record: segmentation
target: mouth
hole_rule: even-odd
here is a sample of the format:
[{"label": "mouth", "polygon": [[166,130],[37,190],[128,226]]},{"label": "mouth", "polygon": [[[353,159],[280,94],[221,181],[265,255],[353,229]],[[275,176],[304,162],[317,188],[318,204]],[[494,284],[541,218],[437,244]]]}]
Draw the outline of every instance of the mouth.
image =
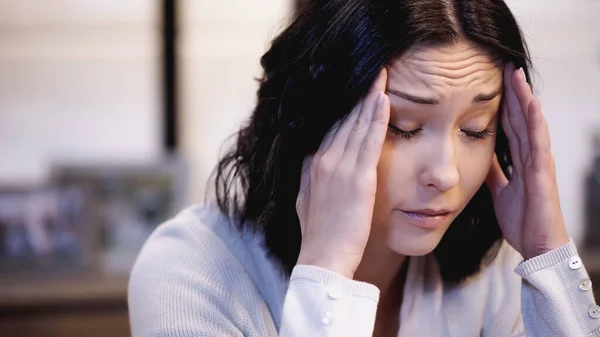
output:
[{"label": "mouth", "polygon": [[435,229],[440,227],[447,222],[450,217],[452,213],[450,210],[442,209],[423,209],[419,210],[400,210],[401,213],[417,226],[426,229]]}]

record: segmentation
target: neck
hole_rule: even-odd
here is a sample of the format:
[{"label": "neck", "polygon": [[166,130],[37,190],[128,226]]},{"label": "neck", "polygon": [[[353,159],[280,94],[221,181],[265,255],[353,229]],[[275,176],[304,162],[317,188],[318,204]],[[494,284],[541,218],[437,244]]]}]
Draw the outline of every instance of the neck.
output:
[{"label": "neck", "polygon": [[400,255],[392,251],[386,244],[382,244],[378,239],[373,241],[378,241],[376,244],[369,242],[366,247],[360,264],[355,273],[355,279],[375,285],[380,289],[381,295],[381,300],[387,302],[394,299],[398,300],[401,296],[403,287],[404,279],[402,271],[406,261],[406,256]]},{"label": "neck", "polygon": [[381,294],[376,316],[376,320],[373,333],[373,336],[396,336],[398,332],[400,322],[399,320],[403,297],[403,290],[407,272],[407,257],[394,252],[385,244],[380,243],[386,241],[373,240],[376,244],[368,243],[364,253],[363,258],[355,274],[355,279],[375,285],[380,289]]}]

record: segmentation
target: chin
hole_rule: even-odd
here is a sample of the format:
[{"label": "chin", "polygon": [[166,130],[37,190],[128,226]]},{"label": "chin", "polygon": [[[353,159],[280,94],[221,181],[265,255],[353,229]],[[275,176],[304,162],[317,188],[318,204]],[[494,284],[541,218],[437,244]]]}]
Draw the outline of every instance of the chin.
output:
[{"label": "chin", "polygon": [[433,252],[440,242],[447,228],[440,228],[439,230],[425,231],[415,227],[401,226],[393,226],[388,229],[387,242],[388,247],[393,251],[398,254],[406,256],[423,256]]}]

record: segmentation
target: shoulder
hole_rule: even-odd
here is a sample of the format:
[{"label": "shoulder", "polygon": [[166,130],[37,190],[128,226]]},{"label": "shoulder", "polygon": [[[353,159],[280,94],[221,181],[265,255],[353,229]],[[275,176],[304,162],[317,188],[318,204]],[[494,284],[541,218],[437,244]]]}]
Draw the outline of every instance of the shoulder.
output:
[{"label": "shoulder", "polygon": [[230,267],[237,262],[226,243],[217,234],[216,229],[229,231],[229,241],[241,240],[241,235],[230,226],[228,221],[218,211],[211,207],[201,206],[193,206],[182,211],[173,218],[158,226],[144,245],[137,259],[131,274],[131,282],[134,283],[139,277],[156,276],[185,277],[197,279],[200,273],[205,277],[223,277],[222,273],[217,272],[222,268]]},{"label": "shoulder", "polygon": [[[220,328],[228,328],[249,332],[258,326],[264,328],[263,317],[250,318],[249,312],[258,313],[265,312],[266,305],[248,271],[249,265],[254,263],[252,254],[242,252],[257,248],[249,248],[255,243],[231,225],[225,216],[212,206],[194,206],[184,210],[173,218],[159,226],[147,241],[139,255],[130,276],[128,298],[132,331],[135,336],[153,336],[150,330],[168,335],[173,323],[178,321],[181,326],[175,328],[184,331],[201,332],[197,329],[211,329],[202,324],[218,324]],[[203,314],[211,314],[210,321],[202,321]]]}]

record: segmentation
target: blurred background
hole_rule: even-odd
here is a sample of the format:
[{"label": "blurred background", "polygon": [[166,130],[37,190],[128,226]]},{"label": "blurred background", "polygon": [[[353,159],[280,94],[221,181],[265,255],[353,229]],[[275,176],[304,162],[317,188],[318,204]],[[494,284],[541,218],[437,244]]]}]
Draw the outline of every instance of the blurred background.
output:
[{"label": "blurred background", "polygon": [[[285,0],[188,0],[20,1],[0,0],[0,336],[129,336],[126,291],[128,273],[143,242],[154,228],[181,208],[204,199],[205,184],[227,137],[234,133],[253,108],[260,69],[259,58],[303,1]],[[563,210],[570,234],[578,244],[587,267],[600,286],[600,186],[600,0],[508,0],[526,34],[535,63],[535,89],[541,97],[550,128]]]}]

